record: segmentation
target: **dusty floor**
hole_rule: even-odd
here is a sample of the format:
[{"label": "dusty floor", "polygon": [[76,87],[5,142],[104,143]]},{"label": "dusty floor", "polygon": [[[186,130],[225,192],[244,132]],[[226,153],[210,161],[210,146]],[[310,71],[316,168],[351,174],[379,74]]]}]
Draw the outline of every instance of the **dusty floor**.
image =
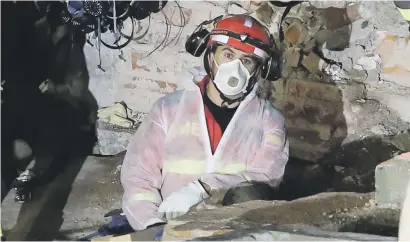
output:
[{"label": "dusty floor", "polygon": [[55,181],[34,194],[32,202],[21,205],[14,202],[14,193],[12,190],[2,203],[2,211],[1,215],[3,232],[8,240],[73,240],[92,232],[96,231],[101,224],[105,222],[104,218],[104,214],[114,209],[121,207],[122,188],[119,181],[119,165],[121,160],[117,158],[88,157],[84,162],[80,160],[72,161],[72,165],[64,173],[57,177]]}]

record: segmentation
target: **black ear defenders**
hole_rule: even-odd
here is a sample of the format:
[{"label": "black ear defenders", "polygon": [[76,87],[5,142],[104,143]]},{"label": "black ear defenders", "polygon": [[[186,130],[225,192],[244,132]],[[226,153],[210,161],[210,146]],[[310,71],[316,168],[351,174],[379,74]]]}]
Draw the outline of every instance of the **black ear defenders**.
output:
[{"label": "black ear defenders", "polygon": [[185,46],[186,51],[192,55],[196,57],[200,57],[206,49],[206,45],[209,39],[210,33],[206,28],[201,27],[201,29],[193,32],[188,38],[186,41]]},{"label": "black ear defenders", "polygon": [[275,81],[282,77],[283,61],[282,55],[279,52],[278,46],[277,46],[273,36],[266,27],[265,29],[266,31],[269,35],[269,57],[267,61],[262,65],[260,73],[261,74],[261,78],[265,80],[274,81]]},{"label": "black ear defenders", "polygon": [[205,21],[198,25],[198,26],[193,32],[187,39],[185,44],[185,48],[187,52],[196,57],[200,57],[204,52],[210,36],[210,32],[203,26],[210,24],[210,23],[214,23],[222,19],[223,15],[221,15],[211,20]]},{"label": "black ear defenders", "polygon": [[[185,48],[187,52],[196,57],[200,57],[204,53],[211,34],[204,26],[212,23],[216,23],[221,20],[223,16],[221,15],[214,19],[202,22],[193,32],[187,39],[185,44]],[[278,52],[273,49],[277,47],[276,46],[275,41],[267,28],[264,29],[269,35],[269,51],[268,49],[269,56],[268,60],[262,65],[261,70],[261,78],[271,81],[275,81],[281,77],[282,67],[283,60],[281,56]]]},{"label": "black ear defenders", "polygon": [[267,62],[263,65],[262,64],[261,73],[261,78],[267,80],[271,81],[275,81],[282,77],[283,59],[281,55],[280,55],[275,51],[270,50],[270,56]]}]

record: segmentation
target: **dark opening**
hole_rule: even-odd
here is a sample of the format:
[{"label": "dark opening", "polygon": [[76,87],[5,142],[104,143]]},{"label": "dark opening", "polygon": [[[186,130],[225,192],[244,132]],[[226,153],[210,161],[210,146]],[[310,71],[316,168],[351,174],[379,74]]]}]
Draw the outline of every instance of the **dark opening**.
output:
[{"label": "dark opening", "polygon": [[384,223],[379,222],[373,217],[364,217],[366,218],[361,218],[355,221],[353,221],[344,225],[339,231],[340,232],[348,232],[361,233],[372,234],[376,235],[394,237],[398,237],[398,224],[394,222],[389,223],[388,224],[386,220]]}]

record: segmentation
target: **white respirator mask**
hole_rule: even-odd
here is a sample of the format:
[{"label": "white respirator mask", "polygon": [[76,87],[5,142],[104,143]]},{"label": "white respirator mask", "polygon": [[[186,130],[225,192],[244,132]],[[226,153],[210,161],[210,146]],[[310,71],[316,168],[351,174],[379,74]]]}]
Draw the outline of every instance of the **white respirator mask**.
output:
[{"label": "white respirator mask", "polygon": [[216,66],[217,64],[218,70],[213,81],[218,89],[225,95],[229,96],[233,96],[237,95],[241,93],[246,93],[248,85],[251,75],[247,69],[239,59],[218,65],[214,59]]}]

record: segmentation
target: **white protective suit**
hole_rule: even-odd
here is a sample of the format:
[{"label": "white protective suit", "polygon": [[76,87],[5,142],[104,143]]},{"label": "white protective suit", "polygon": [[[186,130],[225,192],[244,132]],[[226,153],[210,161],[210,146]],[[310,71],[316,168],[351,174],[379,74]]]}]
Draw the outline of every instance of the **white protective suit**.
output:
[{"label": "white protective suit", "polygon": [[155,102],[151,111],[129,144],[122,168],[121,179],[124,188],[123,205],[123,210],[132,227],[136,230],[142,230],[155,223],[165,220],[164,214],[157,213],[158,208],[162,201],[175,191],[198,179],[209,185],[212,190],[219,189],[229,189],[243,182],[252,181],[265,182],[277,187],[283,176],[285,166],[288,160],[288,143],[285,132],[284,123],[284,118],[273,106],[270,101],[259,99],[256,95],[257,85],[239,106],[223,135],[214,154],[212,152],[206,122],[203,102],[198,82],[203,79],[205,72],[200,68],[193,68],[190,75],[185,77],[185,89],[167,95]]}]

